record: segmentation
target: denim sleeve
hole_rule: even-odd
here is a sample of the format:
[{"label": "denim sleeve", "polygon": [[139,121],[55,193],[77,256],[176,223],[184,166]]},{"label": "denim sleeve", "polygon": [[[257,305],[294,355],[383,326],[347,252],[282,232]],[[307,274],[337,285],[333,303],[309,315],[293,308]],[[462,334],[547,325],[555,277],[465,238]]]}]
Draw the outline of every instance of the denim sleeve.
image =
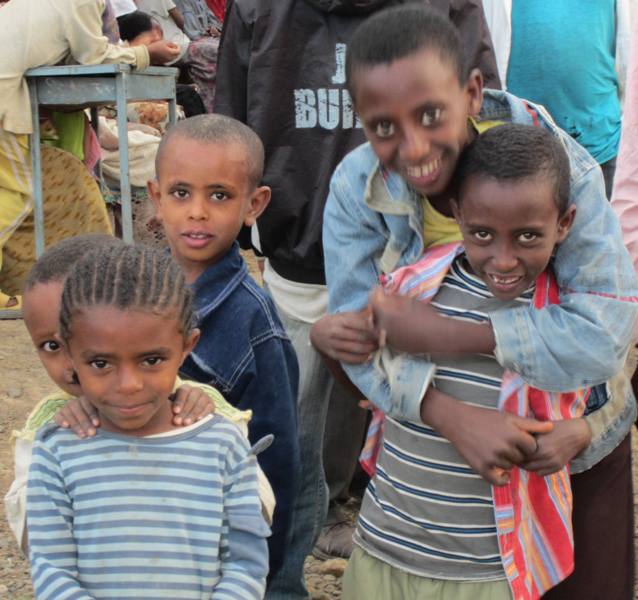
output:
[{"label": "denim sleeve", "polygon": [[252,445],[269,434],[274,434],[273,444],[258,455],[258,461],[273,489],[276,501],[272,527],[272,534],[268,541],[270,557],[271,576],[282,564],[285,553],[292,509],[297,492],[300,469],[299,448],[297,434],[297,408],[298,366],[295,353],[290,342],[282,337],[270,336],[253,346],[255,369],[245,373],[244,385],[235,386],[240,390],[239,403],[232,402],[239,408],[252,410],[253,415],[249,424],[249,440]]},{"label": "denim sleeve", "polygon": [[[380,272],[377,263],[388,241],[388,234],[380,217],[363,204],[359,195],[355,194],[349,179],[344,172],[343,162],[333,176],[324,215],[323,238],[325,267],[329,296],[329,312],[334,313],[360,310],[367,305],[369,292],[379,283]],[[375,360],[359,365],[341,364],[351,380],[367,398],[384,412],[394,417],[420,421],[420,404],[435,373],[435,366],[421,356],[394,353],[386,348]]]},{"label": "denim sleeve", "polygon": [[[577,208],[573,227],[564,243],[559,246],[554,266],[558,284],[561,289],[561,304],[549,306],[540,310],[530,310],[526,307],[496,311],[490,315],[496,339],[496,357],[503,366],[518,373],[532,386],[551,391],[567,391],[604,382],[622,369],[638,312],[638,284],[630,258],[623,244],[618,221],[606,200],[602,175],[598,167],[589,168],[576,182],[572,181],[571,200]],[[568,148],[576,142],[565,141]]]},{"label": "denim sleeve", "polygon": [[623,370],[613,377],[608,383],[596,387],[591,390],[591,394],[603,396],[603,405],[584,417],[591,431],[591,441],[588,447],[569,464],[571,473],[580,473],[591,468],[608,455],[625,439],[636,419],[637,411],[636,402],[631,385],[631,377],[636,365],[635,351],[632,351]]}]

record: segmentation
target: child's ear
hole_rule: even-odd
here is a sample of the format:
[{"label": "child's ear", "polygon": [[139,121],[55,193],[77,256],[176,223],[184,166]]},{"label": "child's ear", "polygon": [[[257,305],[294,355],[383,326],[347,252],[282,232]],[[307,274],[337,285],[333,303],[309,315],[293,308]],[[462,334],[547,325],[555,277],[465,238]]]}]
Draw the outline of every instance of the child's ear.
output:
[{"label": "child's ear", "polygon": [[567,209],[559,218],[557,228],[558,226],[558,235],[556,243],[559,244],[563,242],[567,236],[573,224],[576,212],[576,207],[572,203]]},{"label": "child's ear", "polygon": [[250,227],[255,224],[256,220],[263,212],[269,204],[271,196],[271,188],[267,186],[261,186],[256,188],[251,195],[249,206],[244,218],[244,225]]},{"label": "child's ear", "polygon": [[478,68],[473,68],[469,75],[465,86],[465,90],[467,95],[467,105],[468,115],[472,117],[478,116],[483,102],[483,80],[481,72]]},{"label": "child's ear", "polygon": [[147,187],[149,196],[153,204],[157,218],[161,220],[161,196],[159,183],[157,179],[147,181]]},{"label": "child's ear", "polygon": [[183,362],[186,358],[192,351],[196,345],[200,338],[200,330],[196,328],[193,328],[186,337],[184,341],[184,347],[182,361]]},{"label": "child's ear", "polygon": [[460,225],[461,219],[461,214],[458,203],[456,199],[450,199],[450,204],[454,218]]}]

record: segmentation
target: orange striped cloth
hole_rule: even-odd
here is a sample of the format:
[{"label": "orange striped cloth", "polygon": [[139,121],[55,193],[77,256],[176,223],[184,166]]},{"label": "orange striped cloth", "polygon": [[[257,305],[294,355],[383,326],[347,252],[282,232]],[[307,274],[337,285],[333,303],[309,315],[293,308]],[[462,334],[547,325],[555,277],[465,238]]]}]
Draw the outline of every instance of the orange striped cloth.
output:
[{"label": "orange striped cloth", "polygon": [[[515,466],[511,471],[509,484],[502,487],[492,486],[496,526],[503,566],[515,600],[535,600],[568,576],[574,569],[574,556],[572,522],[572,497],[568,467],[544,478]],[[589,389],[566,393],[545,392],[528,386],[518,374],[505,371],[499,397],[499,409],[524,417],[531,417],[541,420],[560,420],[578,417],[583,414]],[[455,242],[431,248],[417,263],[400,269],[382,278],[382,284],[388,291],[429,301],[435,296],[452,262],[463,250],[462,245]],[[370,475],[374,474],[377,456],[382,444],[383,413],[375,408],[360,461],[363,467]],[[537,280],[533,303],[535,310],[559,302],[558,287],[551,272],[545,271]]]}]

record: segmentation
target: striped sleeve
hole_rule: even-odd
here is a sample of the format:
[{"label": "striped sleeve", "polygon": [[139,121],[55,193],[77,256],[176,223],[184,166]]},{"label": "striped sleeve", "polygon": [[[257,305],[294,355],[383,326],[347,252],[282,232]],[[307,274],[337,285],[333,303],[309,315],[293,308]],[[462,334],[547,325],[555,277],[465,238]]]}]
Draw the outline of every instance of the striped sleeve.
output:
[{"label": "striped sleeve", "polygon": [[263,518],[259,498],[256,459],[244,439],[228,451],[226,477],[224,488],[224,520],[222,531],[221,547],[222,575],[212,594],[212,600],[239,600],[260,599],[264,597],[268,567],[268,548],[266,538],[270,535],[270,531]]},{"label": "striped sleeve", "polygon": [[73,520],[71,501],[66,491],[60,466],[53,454],[38,441],[34,445],[27,489],[27,520],[31,574],[37,600],[93,600],[91,596],[83,589],[78,580],[77,549],[72,530]]}]

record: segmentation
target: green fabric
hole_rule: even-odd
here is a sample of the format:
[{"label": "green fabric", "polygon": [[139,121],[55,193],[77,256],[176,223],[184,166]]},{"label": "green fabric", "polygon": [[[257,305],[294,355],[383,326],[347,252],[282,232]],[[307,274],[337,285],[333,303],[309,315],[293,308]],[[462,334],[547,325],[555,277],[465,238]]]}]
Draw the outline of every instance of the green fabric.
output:
[{"label": "green fabric", "polygon": [[51,145],[69,152],[75,156],[80,160],[84,161],[84,139],[86,119],[83,111],[75,112],[52,112],[51,119],[57,131],[57,140],[52,142]]},{"label": "green fabric", "polygon": [[38,429],[52,420],[55,415],[72,397],[61,390],[60,391],[46,397],[36,405],[28,416],[23,429],[18,431],[13,431],[13,436],[32,441]]},{"label": "green fabric", "polygon": [[364,552],[361,548],[355,547],[350,559],[342,580],[342,600],[386,600],[390,599],[413,600],[512,600],[512,595],[507,580],[480,582],[450,581],[426,578],[404,572]]}]

